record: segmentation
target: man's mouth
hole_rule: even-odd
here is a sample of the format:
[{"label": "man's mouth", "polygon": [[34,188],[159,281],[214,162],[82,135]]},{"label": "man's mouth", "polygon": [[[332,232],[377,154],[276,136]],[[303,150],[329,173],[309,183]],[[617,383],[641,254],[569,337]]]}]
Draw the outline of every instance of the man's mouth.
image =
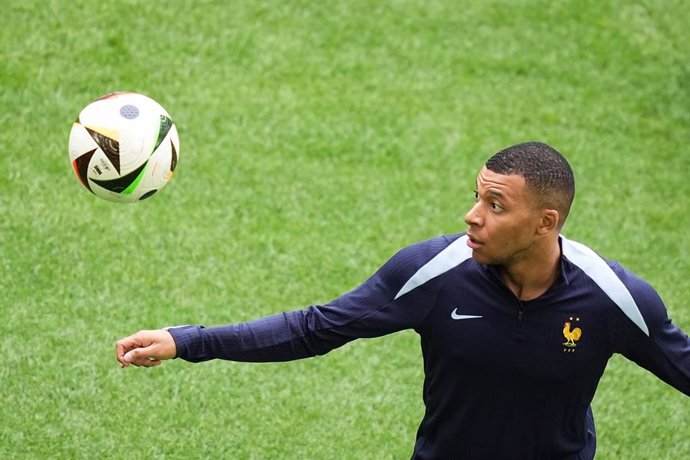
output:
[{"label": "man's mouth", "polygon": [[467,246],[474,250],[481,246],[483,243],[477,240],[471,235],[468,232],[467,237],[468,235]]}]

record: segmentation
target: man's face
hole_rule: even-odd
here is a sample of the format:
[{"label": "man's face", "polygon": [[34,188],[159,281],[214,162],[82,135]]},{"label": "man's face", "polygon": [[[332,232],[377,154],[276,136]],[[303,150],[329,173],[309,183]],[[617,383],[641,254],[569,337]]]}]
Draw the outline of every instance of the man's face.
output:
[{"label": "man's face", "polygon": [[533,244],[538,236],[537,230],[541,221],[542,214],[535,204],[534,199],[523,177],[519,175],[504,175],[493,172],[484,167],[477,176],[475,204],[465,216],[465,221],[468,225],[468,245],[473,251],[473,256],[479,263],[498,265],[508,265],[528,257]]}]

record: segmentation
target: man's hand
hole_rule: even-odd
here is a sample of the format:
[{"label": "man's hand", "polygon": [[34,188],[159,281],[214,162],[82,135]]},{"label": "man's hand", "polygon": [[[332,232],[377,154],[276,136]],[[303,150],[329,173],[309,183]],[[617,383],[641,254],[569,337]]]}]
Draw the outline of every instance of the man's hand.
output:
[{"label": "man's hand", "polygon": [[116,344],[116,358],[122,368],[126,367],[131,364],[136,366],[153,367],[161,364],[162,360],[173,359],[176,355],[176,346],[172,335],[166,330],[145,330],[120,340]]}]

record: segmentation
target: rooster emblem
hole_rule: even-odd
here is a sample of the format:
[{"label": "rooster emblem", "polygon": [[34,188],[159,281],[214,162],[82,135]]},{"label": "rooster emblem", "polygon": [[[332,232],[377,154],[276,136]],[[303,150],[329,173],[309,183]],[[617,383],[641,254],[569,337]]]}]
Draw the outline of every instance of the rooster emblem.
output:
[{"label": "rooster emblem", "polygon": [[[573,319],[571,316],[570,321],[565,322],[563,330],[563,335],[566,339],[566,342],[563,343],[563,345],[570,348],[574,348],[577,346],[576,342],[581,338],[582,332],[580,328],[576,327],[571,330],[571,326]],[[579,321],[579,318],[576,318],[576,321]]]}]

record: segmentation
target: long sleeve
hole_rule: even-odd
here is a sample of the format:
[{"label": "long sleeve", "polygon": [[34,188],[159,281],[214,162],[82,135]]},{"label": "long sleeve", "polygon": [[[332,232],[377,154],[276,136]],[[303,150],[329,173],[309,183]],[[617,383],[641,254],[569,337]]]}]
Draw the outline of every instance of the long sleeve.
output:
[{"label": "long sleeve", "polygon": [[617,270],[621,278],[628,287],[640,309],[641,313],[648,328],[648,335],[632,324],[627,318],[619,317],[615,320],[611,327],[614,350],[648,370],[662,380],[690,397],[690,340],[686,334],[672,322],[667,313],[665,305],[654,289],[644,281],[619,266]]},{"label": "long sleeve", "polygon": [[169,329],[177,345],[177,357],[192,362],[198,362],[213,359],[259,362],[294,360],[324,354],[357,338],[375,337],[417,326],[424,317],[430,304],[420,299],[425,295],[425,290],[418,290],[403,296],[396,296],[402,287],[418,269],[450,243],[446,238],[441,237],[407,247],[399,252],[359,287],[326,304],[283,313],[243,323],[212,327],[186,326]]}]

